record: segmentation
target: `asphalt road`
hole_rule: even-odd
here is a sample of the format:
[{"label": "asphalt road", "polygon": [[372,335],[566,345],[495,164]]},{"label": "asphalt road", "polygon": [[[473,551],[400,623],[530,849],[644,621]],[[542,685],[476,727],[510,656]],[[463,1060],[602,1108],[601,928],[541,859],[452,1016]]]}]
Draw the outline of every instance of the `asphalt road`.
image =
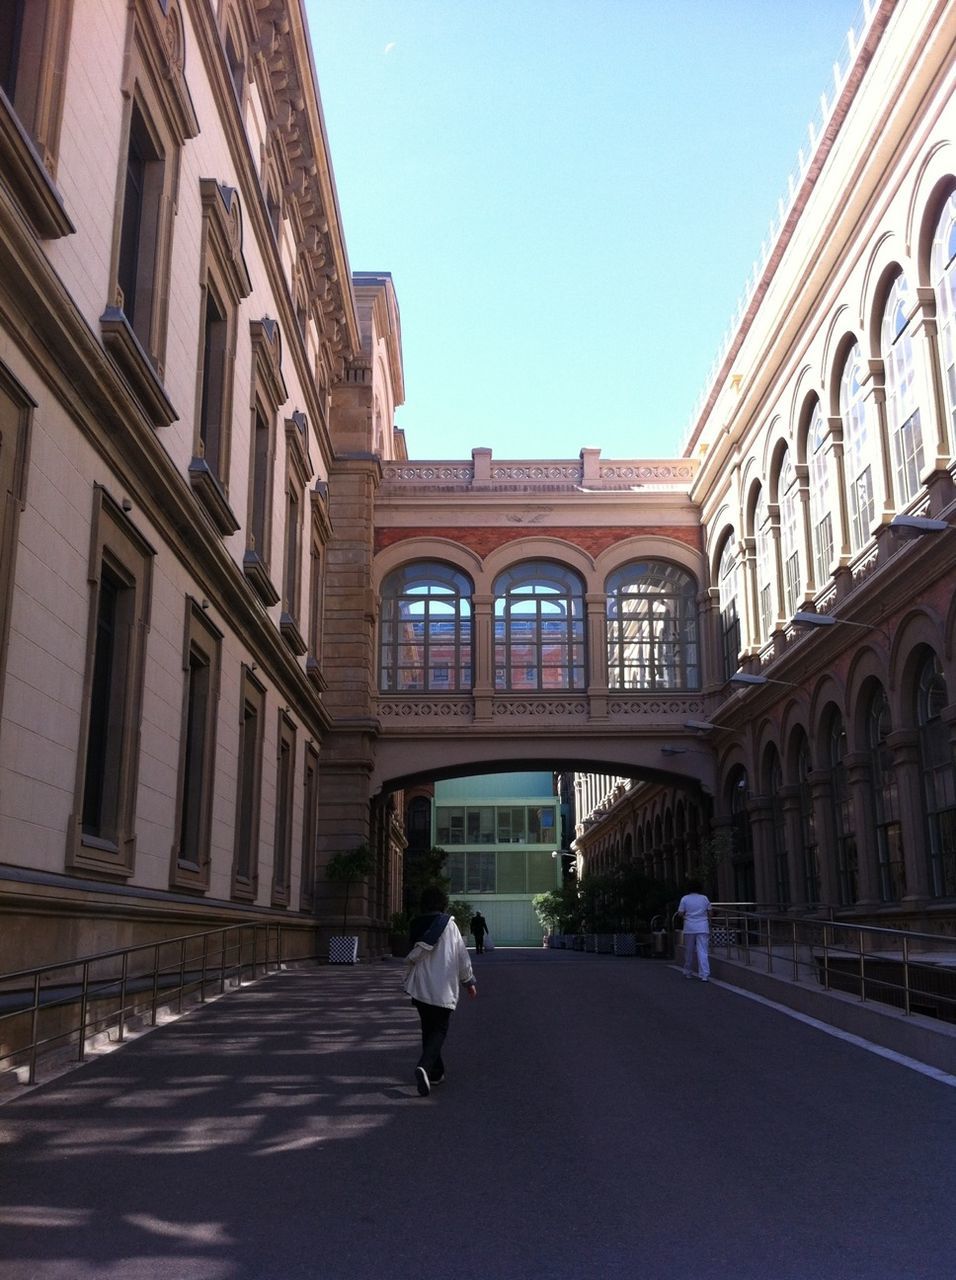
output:
[{"label": "asphalt road", "polygon": [[499,950],[476,960],[481,995],[458,1006],[446,1048],[447,1082],[422,1100],[410,1076],[417,1053],[417,1018],[399,990],[399,962],[282,973],[216,1002],[0,1107],[0,1280],[544,1280],[922,1280],[956,1277],[956,1089],[820,1032],[718,985],[689,982],[664,962],[569,953]]}]

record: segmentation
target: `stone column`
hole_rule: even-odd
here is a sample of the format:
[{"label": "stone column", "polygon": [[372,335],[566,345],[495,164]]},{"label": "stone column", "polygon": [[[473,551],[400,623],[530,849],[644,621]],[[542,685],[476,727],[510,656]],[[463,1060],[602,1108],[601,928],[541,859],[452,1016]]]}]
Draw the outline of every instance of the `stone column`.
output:
[{"label": "stone column", "polygon": [[754,862],[754,874],[757,905],[776,901],[776,878],[774,870],[774,839],[773,826],[774,818],[771,799],[767,796],[751,796],[747,803],[747,812],[750,825]]},{"label": "stone column", "polygon": [[781,788],[780,793],[784,830],[784,840],[787,851],[789,886],[789,905],[806,904],[805,872],[804,868],[805,852],[803,845],[803,827],[800,803],[801,791],[799,785],[789,784]]},{"label": "stone column", "polygon": [[607,599],[604,593],[588,592],[585,598],[586,616],[586,665],[587,693],[589,704],[589,716],[591,720],[606,719],[609,690],[608,686],[606,617]]},{"label": "stone column", "polygon": [[473,610],[472,621],[473,633],[472,637],[474,673],[474,699],[475,719],[487,721],[493,717],[493,701],[495,684],[493,616],[493,597],[489,595],[474,595],[472,603]]},{"label": "stone column", "polygon": [[880,889],[878,865],[878,845],[874,810],[872,802],[872,781],[871,760],[868,751],[847,753],[844,758],[857,852],[857,905],[864,909],[878,906],[880,901]]},{"label": "stone column", "polygon": [[931,895],[924,794],[919,749],[919,732],[915,729],[895,731],[888,736],[887,743],[892,753],[899,800],[899,818],[901,827],[906,886],[903,902],[912,905],[922,905]]},{"label": "stone column", "polygon": [[807,775],[813,802],[815,829],[818,835],[818,848],[820,852],[821,905],[839,906],[839,891],[836,840],[832,807],[832,788],[829,770],[813,770]]}]

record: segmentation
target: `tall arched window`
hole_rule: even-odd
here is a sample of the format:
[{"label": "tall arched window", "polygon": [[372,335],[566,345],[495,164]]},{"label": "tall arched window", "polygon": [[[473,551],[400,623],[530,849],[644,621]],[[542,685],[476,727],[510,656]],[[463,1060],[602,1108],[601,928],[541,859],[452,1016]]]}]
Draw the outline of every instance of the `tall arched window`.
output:
[{"label": "tall arched window", "polygon": [[755,542],[755,564],[760,633],[760,639],[763,643],[769,639],[776,613],[774,588],[775,582],[773,543],[768,499],[766,488],[762,487],[758,494],[754,511],[753,533]]},{"label": "tall arched window", "polygon": [[777,908],[783,910],[788,907],[790,898],[788,852],[782,798],[783,776],[779,752],[772,745],[768,750],[765,766],[766,770],[765,786],[770,805],[770,836],[772,841],[775,897]]},{"label": "tall arched window", "polygon": [[718,593],[722,658],[725,679],[729,679],[738,670],[741,645],[740,601],[740,564],[733,538],[729,537],[725,543],[718,563]]},{"label": "tall arched window", "polygon": [[801,738],[797,754],[797,782],[799,793],[804,891],[807,907],[820,904],[821,890],[819,859],[812,786],[809,780],[812,767],[808,742],[805,736]]},{"label": "tall arched window", "polygon": [[874,494],[871,449],[864,398],[863,383],[865,371],[859,345],[855,343],[847,357],[840,384],[840,415],[843,422],[845,475],[849,510],[851,550],[859,551],[868,540],[874,513]]},{"label": "tall arched window", "polygon": [[847,751],[847,740],[842,716],[834,709],[829,718],[826,743],[829,770],[831,811],[836,852],[839,904],[846,906],[854,904],[858,896],[858,860],[845,759]]},{"label": "tall arched window", "polygon": [[951,446],[956,445],[956,190],[946,201],[935,229],[931,254],[931,281],[936,295],[939,350],[946,396]]},{"label": "tall arched window", "polygon": [[947,686],[937,656],[930,652],[921,664],[916,683],[916,720],[919,737],[920,768],[922,776],[930,877],[930,890],[934,897],[956,897],[956,764],[948,726],[941,715],[948,702]]},{"label": "tall arched window", "polygon": [[382,692],[424,691],[449,693],[470,689],[472,676],[471,583],[465,575],[451,566],[438,562],[418,562],[391,572],[382,583],[379,687]]},{"label": "tall arched window", "polygon": [[782,460],[778,483],[780,518],[781,555],[784,578],[784,599],[785,617],[790,618],[796,611],[802,595],[803,577],[801,563],[801,520],[798,482],[790,451],[787,450]]},{"label": "tall arched window", "polygon": [[830,472],[826,447],[828,430],[819,401],[817,401],[811,419],[808,432],[808,454],[810,461],[810,506],[812,530],[815,578],[817,588],[823,586],[829,579],[833,557],[833,541],[830,484]]},{"label": "tall arched window", "polygon": [[494,583],[496,689],[515,691],[546,691],[586,688],[584,634],[584,590],[581,578],[567,567],[548,561],[521,563],[501,574]]},{"label": "tall arched window", "polygon": [[756,881],[752,839],[747,801],[748,797],[748,781],[746,771],[741,767],[737,767],[728,779],[728,806],[731,817],[731,849],[735,902],[745,904],[754,904],[756,900]]},{"label": "tall arched window", "polygon": [[699,687],[699,667],[696,581],[679,566],[663,562],[641,561],[623,566],[608,577],[606,584],[607,605],[608,683],[612,689],[647,690],[670,689],[694,689]]},{"label": "tall arched window", "polygon": [[884,690],[879,686],[871,696],[867,710],[867,741],[870,760],[870,801],[875,816],[877,865],[878,869],[881,902],[898,902],[905,892],[905,877],[897,782],[890,749],[887,740],[891,730],[890,708]]},{"label": "tall arched window", "polygon": [[891,442],[897,501],[902,506],[918,492],[923,464],[923,445],[916,373],[916,361],[910,321],[914,303],[904,275],[900,273],[893,282],[884,311],[881,329],[881,350],[885,371],[886,405],[887,426]]}]

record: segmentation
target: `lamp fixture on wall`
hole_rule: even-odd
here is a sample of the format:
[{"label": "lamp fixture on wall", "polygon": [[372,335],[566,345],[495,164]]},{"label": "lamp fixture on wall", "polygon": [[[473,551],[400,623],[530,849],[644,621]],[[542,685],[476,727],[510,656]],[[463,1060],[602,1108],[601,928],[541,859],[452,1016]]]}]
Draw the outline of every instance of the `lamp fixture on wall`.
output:
[{"label": "lamp fixture on wall", "polygon": [[761,686],[772,683],[789,687],[796,687],[793,682],[771,678],[761,674],[753,674],[742,672],[735,672],[729,679],[729,683],[740,686]]},{"label": "lamp fixture on wall", "polygon": [[858,622],[829,615],[806,611],[797,611],[790,620],[793,625],[804,626],[827,627],[835,625],[843,625],[856,627],[869,630],[879,630],[880,628],[873,624]]},{"label": "lamp fixture on wall", "polygon": [[714,723],[709,721],[693,720],[684,722],[684,728],[702,733],[711,732],[715,730],[722,730],[730,732],[736,732],[736,730],[729,726]]},{"label": "lamp fixture on wall", "polygon": [[927,534],[941,533],[953,527],[945,520],[912,515],[898,514],[891,519],[888,528],[895,534],[910,537],[917,537]]}]

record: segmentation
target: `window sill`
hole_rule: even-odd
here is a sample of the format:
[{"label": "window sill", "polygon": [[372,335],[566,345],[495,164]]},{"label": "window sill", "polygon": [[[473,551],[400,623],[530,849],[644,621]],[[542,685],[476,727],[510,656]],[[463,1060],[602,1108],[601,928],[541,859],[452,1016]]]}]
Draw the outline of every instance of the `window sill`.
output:
[{"label": "window sill", "polygon": [[327,689],[327,683],[324,678],[319,661],[314,655],[309,655],[306,662],[306,674],[309,680],[317,686],[320,693]]},{"label": "window sill", "polygon": [[143,407],[154,427],[165,427],[178,420],[178,415],[146,353],[123,311],[117,307],[108,307],[100,318],[101,333],[105,349]]},{"label": "window sill", "polygon": [[280,616],[279,631],[288,646],[296,656],[301,656],[307,652],[308,645],[302,636],[294,619],[287,612],[282,612]]},{"label": "window sill", "polygon": [[250,549],[245,552],[243,560],[243,572],[262,602],[269,608],[279,602],[279,594],[269,576],[267,568],[259,555],[256,551]]},{"label": "window sill", "polygon": [[219,481],[203,458],[194,458],[190,463],[188,470],[189,480],[197,499],[209,515],[219,533],[225,537],[237,531],[240,526],[229,504]]},{"label": "window sill", "polygon": [[0,156],[7,184],[36,236],[41,239],[55,239],[75,232],[75,228],[67,214],[56,186],[43,164],[34,144],[22,125],[5,94],[0,89]]}]

